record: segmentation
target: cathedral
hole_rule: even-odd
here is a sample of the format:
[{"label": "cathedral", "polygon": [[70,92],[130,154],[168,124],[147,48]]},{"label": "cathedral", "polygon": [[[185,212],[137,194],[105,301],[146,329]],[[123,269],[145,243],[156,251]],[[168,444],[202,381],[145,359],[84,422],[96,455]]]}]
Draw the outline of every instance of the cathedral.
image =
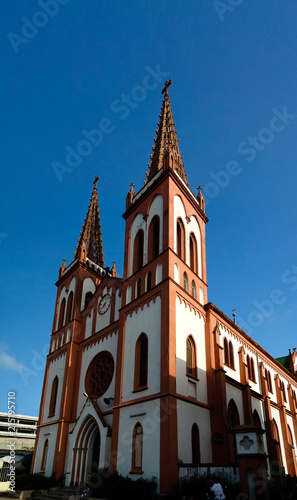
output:
[{"label": "cathedral", "polygon": [[195,195],[189,186],[179,147],[169,96],[169,80],[162,91],[163,101],[149,166],[142,189],[136,193],[132,184],[126,198],[123,278],[118,276],[115,264],[110,268],[105,266],[96,176],[87,213],[72,262],[66,267],[65,260],[60,267],[50,349],[46,364],[32,472],[56,475],[67,486],[88,482],[94,489],[101,469],[106,474],[116,472],[134,479],[157,477],[159,493],[172,492],[180,478],[191,475],[224,474],[232,481],[241,483],[242,490],[252,498],[265,498],[266,479],[296,475],[297,411],[297,354],[294,349],[287,357],[276,360],[212,303],[208,301],[206,262],[205,227],[208,221],[201,187]]}]

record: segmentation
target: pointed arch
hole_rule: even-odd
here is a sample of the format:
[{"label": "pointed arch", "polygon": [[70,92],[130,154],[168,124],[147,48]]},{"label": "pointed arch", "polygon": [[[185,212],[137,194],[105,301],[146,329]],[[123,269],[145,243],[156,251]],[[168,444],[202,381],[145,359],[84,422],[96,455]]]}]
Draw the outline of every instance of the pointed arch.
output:
[{"label": "pointed arch", "polygon": [[42,458],[41,463],[40,473],[44,473],[46,468],[47,457],[48,453],[48,450],[49,442],[47,438],[44,443],[43,450]]},{"label": "pointed arch", "polygon": [[192,427],[191,434],[192,454],[192,463],[196,465],[201,463],[200,454],[200,438],[199,429],[196,423],[194,423]]},{"label": "pointed arch", "polygon": [[138,278],[136,284],[136,298],[139,298],[141,294],[141,278]]},{"label": "pointed arch", "polygon": [[273,393],[272,382],[271,375],[269,370],[265,369],[265,376],[267,383],[267,388],[268,392]]},{"label": "pointed arch", "polygon": [[186,344],[186,374],[190,376],[197,377],[197,361],[196,347],[195,342],[191,334],[187,337]]},{"label": "pointed arch", "polygon": [[152,220],[149,226],[148,241],[148,261],[150,261],[154,259],[159,255],[160,235],[160,219],[158,215],[155,215]]},{"label": "pointed arch", "polygon": [[85,296],[84,309],[86,308],[92,299],[93,295],[93,293],[89,291],[90,292],[87,292]]},{"label": "pointed arch", "polygon": [[143,447],[143,428],[140,422],[137,422],[134,427],[133,431],[132,448],[132,463],[131,472],[134,472],[143,473],[142,469]]},{"label": "pointed arch", "polygon": [[146,334],[142,333],[138,338],[135,347],[135,360],[134,383],[134,391],[146,389],[148,381],[148,338]]},{"label": "pointed arch", "polygon": [[185,291],[188,291],[188,276],[186,272],[184,272],[183,275],[183,287]]},{"label": "pointed arch", "polygon": [[73,291],[71,291],[68,297],[67,304],[67,308],[65,324],[68,324],[72,319],[72,315],[73,297]]},{"label": "pointed arch", "polygon": [[196,284],[194,280],[192,280],[192,295],[195,300],[197,296],[196,288]]},{"label": "pointed arch", "polygon": [[224,354],[224,363],[225,365],[229,366],[229,348],[228,341],[226,337],[225,336],[223,340]]},{"label": "pointed arch", "polygon": [[229,425],[230,429],[232,429],[240,425],[240,421],[239,414],[236,403],[235,403],[233,399],[232,398],[229,402],[228,407],[228,413]]},{"label": "pointed arch", "polygon": [[150,270],[149,270],[146,275],[146,291],[150,291],[152,286],[152,274]]},{"label": "pointed arch", "polygon": [[262,428],[261,421],[258,413],[257,410],[254,410],[253,413],[253,422],[256,427],[261,428]]},{"label": "pointed arch", "polygon": [[181,260],[185,260],[185,230],[184,225],[181,218],[178,218],[176,222],[176,252],[178,256]]},{"label": "pointed arch", "polygon": [[274,444],[277,458],[278,463],[281,468],[283,465],[282,455],[280,445],[279,433],[277,424],[274,418],[271,422],[272,439]]},{"label": "pointed arch", "polygon": [[58,330],[63,327],[64,323],[64,318],[66,302],[65,296],[62,300],[59,313]]},{"label": "pointed arch", "polygon": [[193,272],[197,274],[198,274],[198,254],[197,247],[198,249],[196,237],[192,231],[190,234],[189,240],[190,246],[190,267]]},{"label": "pointed arch", "polygon": [[144,233],[142,229],[140,229],[137,233],[134,240],[134,250],[133,269],[133,273],[134,273],[139,270],[143,267],[143,263],[144,245]]},{"label": "pointed arch", "polygon": [[50,400],[49,411],[49,415],[47,416],[51,417],[55,415],[56,406],[58,387],[58,376],[55,376],[55,377],[52,384],[51,395]]},{"label": "pointed arch", "polygon": [[232,341],[230,339],[229,344],[229,365],[233,370],[234,368],[234,350]]}]

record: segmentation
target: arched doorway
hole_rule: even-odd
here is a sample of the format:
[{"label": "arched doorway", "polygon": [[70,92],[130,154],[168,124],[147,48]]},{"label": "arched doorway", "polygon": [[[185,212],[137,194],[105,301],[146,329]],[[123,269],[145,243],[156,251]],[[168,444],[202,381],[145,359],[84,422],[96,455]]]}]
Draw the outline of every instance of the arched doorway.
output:
[{"label": "arched doorway", "polygon": [[73,449],[73,457],[71,473],[71,484],[83,484],[87,481],[92,489],[98,485],[99,477],[98,472],[99,468],[101,439],[98,424],[92,416],[88,415],[80,427],[75,442]]}]

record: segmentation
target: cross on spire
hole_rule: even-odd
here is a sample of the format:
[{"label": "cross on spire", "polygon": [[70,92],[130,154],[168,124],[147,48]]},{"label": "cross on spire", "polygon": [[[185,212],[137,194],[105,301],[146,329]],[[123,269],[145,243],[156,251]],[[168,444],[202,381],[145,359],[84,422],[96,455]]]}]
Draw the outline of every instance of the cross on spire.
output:
[{"label": "cross on spire", "polygon": [[94,187],[94,189],[97,189],[97,181],[99,180],[99,176],[96,176],[94,182],[93,181]]},{"label": "cross on spire", "polygon": [[168,87],[172,84],[172,79],[169,79],[171,80],[165,82],[165,85],[161,92],[161,94],[162,94],[166,93],[165,94],[164,98],[167,99],[169,99]]}]

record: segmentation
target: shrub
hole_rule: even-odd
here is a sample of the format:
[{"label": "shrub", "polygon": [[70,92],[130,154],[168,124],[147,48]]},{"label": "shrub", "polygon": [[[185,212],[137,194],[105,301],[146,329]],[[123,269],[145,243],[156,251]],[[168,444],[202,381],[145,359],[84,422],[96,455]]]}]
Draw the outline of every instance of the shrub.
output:
[{"label": "shrub", "polygon": [[54,475],[47,477],[41,474],[25,474],[16,476],[16,490],[41,490],[48,489],[55,485],[55,477]]},{"label": "shrub", "polygon": [[92,492],[92,497],[101,498],[107,498],[113,500],[117,500],[121,497],[121,500],[141,500],[146,493],[155,493],[157,484],[156,478],[148,479],[142,479],[132,480],[131,478],[122,476],[116,472],[117,473],[109,474],[104,470],[100,472],[101,486]]}]

